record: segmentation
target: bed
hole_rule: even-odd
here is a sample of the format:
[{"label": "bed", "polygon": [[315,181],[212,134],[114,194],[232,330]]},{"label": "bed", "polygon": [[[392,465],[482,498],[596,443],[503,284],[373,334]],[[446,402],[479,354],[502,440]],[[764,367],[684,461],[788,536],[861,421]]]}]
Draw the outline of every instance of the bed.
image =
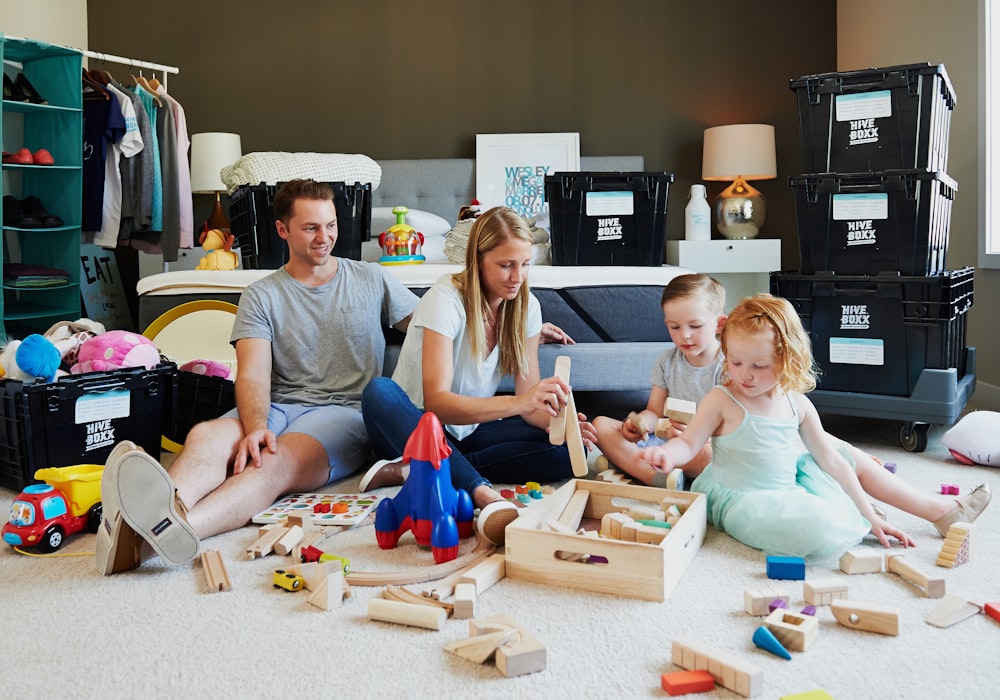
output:
[{"label": "bed", "polygon": [[[542,374],[552,374],[556,355],[567,354],[572,360],[571,381],[577,391],[647,391],[649,370],[669,339],[658,304],[663,287],[675,276],[691,271],[674,266],[648,267],[564,267],[533,264],[530,274],[531,287],[541,303],[543,319],[559,325],[578,342],[572,346],[542,346],[540,354]],[[372,192],[373,212],[404,203],[412,211],[425,212],[453,223],[461,206],[471,202],[475,188],[473,159],[379,160],[381,171],[380,186]],[[181,303],[208,298],[237,303],[243,288],[270,270],[235,270],[227,271],[176,271],[147,276],[138,282],[140,326],[145,328],[162,313]],[[409,288],[421,295],[441,275],[458,270],[458,266],[439,262],[420,265],[404,265],[387,267]],[[581,157],[581,171],[642,171],[642,156]],[[392,372],[398,352],[399,337],[389,334],[385,373]]]}]

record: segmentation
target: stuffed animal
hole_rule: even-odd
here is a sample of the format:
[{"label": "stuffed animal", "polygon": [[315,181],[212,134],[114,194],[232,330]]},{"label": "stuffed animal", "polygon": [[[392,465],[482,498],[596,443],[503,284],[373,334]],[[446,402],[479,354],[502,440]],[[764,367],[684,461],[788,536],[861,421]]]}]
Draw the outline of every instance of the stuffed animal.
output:
[{"label": "stuffed animal", "polygon": [[992,411],[974,411],[964,416],[951,428],[942,435],[941,441],[949,450],[954,458],[961,463],[968,465],[979,464],[989,466],[1000,466],[1000,413]]},{"label": "stuffed animal", "polygon": [[127,367],[143,367],[150,369],[156,367],[160,359],[159,351],[151,340],[139,334],[123,330],[113,330],[86,340],[80,347],[78,355],[78,362],[71,367],[71,374],[81,374],[86,372],[105,371]]},{"label": "stuffed animal", "polygon": [[57,322],[44,333],[44,337],[53,343],[59,351],[61,358],[60,368],[67,371],[77,362],[79,347],[90,338],[105,333],[105,326],[99,322],[85,318],[81,318],[74,322],[66,321]]},{"label": "stuffed animal", "polygon": [[235,269],[238,265],[238,255],[230,250],[235,240],[233,235],[220,229],[208,229],[207,224],[199,238],[199,243],[208,252],[206,256],[200,260],[195,270],[228,270]]},{"label": "stuffed animal", "polygon": [[11,341],[0,355],[0,377],[24,381],[39,379],[48,382],[55,381],[59,374],[60,357],[59,350],[44,336],[37,334],[31,334],[24,339]]},{"label": "stuffed animal", "polygon": [[181,371],[184,371],[211,377],[219,377],[230,380],[234,380],[234,374],[231,368],[227,364],[213,360],[197,359],[184,363],[177,368]]}]

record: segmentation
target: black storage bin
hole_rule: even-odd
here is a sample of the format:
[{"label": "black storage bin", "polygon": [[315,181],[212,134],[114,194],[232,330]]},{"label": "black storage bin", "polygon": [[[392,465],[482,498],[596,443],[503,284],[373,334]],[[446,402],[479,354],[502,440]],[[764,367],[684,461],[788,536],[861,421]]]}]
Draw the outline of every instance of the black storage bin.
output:
[{"label": "black storage bin", "polygon": [[932,171],[947,171],[948,146],[951,115],[956,103],[956,97],[944,65],[918,64],[808,75],[790,81],[790,87],[797,93],[803,172],[852,172],[897,169],[922,169]]},{"label": "black storage bin", "polygon": [[217,418],[235,407],[235,386],[233,381],[222,377],[212,377],[185,371],[178,371],[174,391],[173,411],[168,429],[164,431],[164,435],[179,444],[183,444],[189,431],[196,423]]},{"label": "black storage bin", "polygon": [[663,264],[666,214],[669,186],[674,180],[674,175],[666,172],[566,172],[545,176],[545,197],[550,210],[552,264],[570,266],[658,266]]},{"label": "black storage bin", "polygon": [[[277,235],[272,204],[274,195],[281,183],[270,185],[262,183],[258,185],[242,185],[233,193],[230,203],[230,229],[240,250],[243,269],[276,269],[288,261],[287,243]],[[338,221],[338,239],[333,251],[334,256],[360,260],[362,243],[370,239],[371,227],[371,184],[357,182],[350,186],[342,182],[331,182]]]},{"label": "black storage bin", "polygon": [[946,257],[949,244],[952,206],[958,184],[944,173],[915,170],[897,170],[875,173],[812,174],[788,178],[795,190],[800,252],[800,272],[810,274],[827,270],[841,274],[872,274],[933,275],[946,270]]},{"label": "black storage bin", "polygon": [[770,273],[771,293],[787,298],[795,307],[810,337],[815,360],[820,370],[817,389],[884,395],[910,396],[923,369],[957,369],[958,378],[965,375],[967,316],[973,302],[973,267],[968,267],[932,276],[848,276],[829,274],[806,275],[786,272]]},{"label": "black storage bin", "polygon": [[16,491],[35,481],[34,474],[37,469],[82,464],[103,464],[115,444],[123,440],[131,440],[153,456],[159,456],[162,434],[169,418],[174,376],[177,371],[175,363],[162,363],[152,370],[140,367],[68,376],[51,383],[25,383],[15,380],[0,380],[0,486]]}]

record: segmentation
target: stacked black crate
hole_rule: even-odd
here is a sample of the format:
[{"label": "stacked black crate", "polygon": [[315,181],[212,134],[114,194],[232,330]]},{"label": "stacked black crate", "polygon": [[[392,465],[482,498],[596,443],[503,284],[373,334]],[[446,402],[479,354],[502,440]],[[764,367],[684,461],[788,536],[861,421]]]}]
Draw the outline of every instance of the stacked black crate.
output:
[{"label": "stacked black crate", "polygon": [[952,207],[958,184],[947,175],[949,128],[956,97],[943,65],[915,64],[867,70],[809,75],[789,82],[797,95],[804,174],[788,179],[795,189],[801,265],[797,273],[772,273],[771,292],[792,300],[809,332],[820,374],[819,389],[883,395],[910,396],[923,369],[955,369],[964,377],[966,318],[973,296],[973,268],[950,270],[946,266]]}]

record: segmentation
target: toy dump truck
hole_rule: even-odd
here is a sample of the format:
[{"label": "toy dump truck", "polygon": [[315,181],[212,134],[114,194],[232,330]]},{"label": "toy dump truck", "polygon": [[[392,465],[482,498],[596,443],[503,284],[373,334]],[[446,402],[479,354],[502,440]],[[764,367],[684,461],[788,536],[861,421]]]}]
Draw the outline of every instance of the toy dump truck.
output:
[{"label": "toy dump truck", "polygon": [[46,482],[27,486],[13,501],[9,519],[2,529],[2,540],[12,546],[37,548],[45,552],[53,552],[61,547],[66,537],[86,529],[96,533],[100,524],[102,514],[101,487],[104,465],[82,464],[65,467],[53,467],[36,470],[35,479]]}]

